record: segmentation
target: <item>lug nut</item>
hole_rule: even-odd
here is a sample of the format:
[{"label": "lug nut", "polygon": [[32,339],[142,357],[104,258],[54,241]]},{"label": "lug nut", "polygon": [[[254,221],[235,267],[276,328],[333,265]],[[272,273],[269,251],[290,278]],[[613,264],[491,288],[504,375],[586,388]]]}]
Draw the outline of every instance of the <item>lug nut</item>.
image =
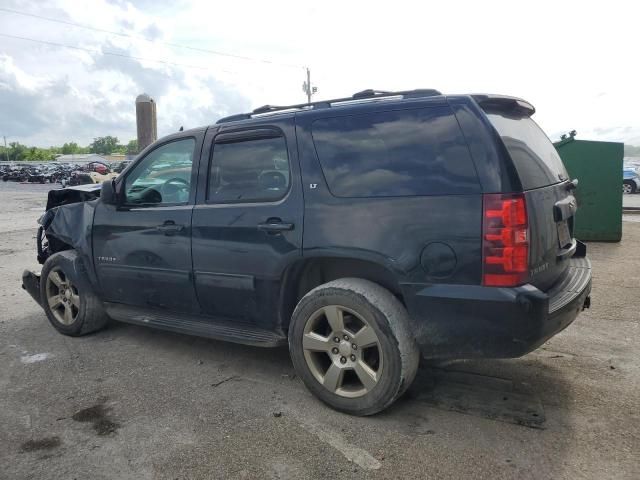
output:
[{"label": "lug nut", "polygon": [[340,359],[340,361],[342,364],[346,363],[347,360],[346,357],[342,356]]},{"label": "lug nut", "polygon": [[352,345],[353,350],[357,350],[357,346],[354,342]]},{"label": "lug nut", "polygon": [[340,342],[340,338],[336,336],[335,338],[334,336],[334,342],[338,343]]},{"label": "lug nut", "polygon": [[338,348],[334,347],[333,349],[332,347],[332,353],[337,354],[339,352]]},{"label": "lug nut", "polygon": [[356,361],[356,356],[352,354],[350,357],[351,361]]},{"label": "lug nut", "polygon": [[344,335],[344,337],[343,337],[345,341],[348,341],[349,339],[348,335]]}]

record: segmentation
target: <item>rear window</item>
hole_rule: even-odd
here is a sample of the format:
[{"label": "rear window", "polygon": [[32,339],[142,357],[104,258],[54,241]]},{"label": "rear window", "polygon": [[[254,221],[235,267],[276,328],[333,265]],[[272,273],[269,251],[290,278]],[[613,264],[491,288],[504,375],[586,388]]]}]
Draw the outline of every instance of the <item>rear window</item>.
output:
[{"label": "rear window", "polygon": [[465,140],[449,107],[431,107],[427,108],[380,112],[319,119],[312,123],[312,134],[317,153],[330,190],[336,197],[376,197],[432,195],[459,193],[475,193],[480,191],[476,173]]},{"label": "rear window", "polygon": [[552,143],[536,123],[530,117],[513,117],[497,113],[489,113],[488,117],[500,135],[513,161],[525,190],[537,188],[557,183],[567,179],[568,175],[560,157]]}]

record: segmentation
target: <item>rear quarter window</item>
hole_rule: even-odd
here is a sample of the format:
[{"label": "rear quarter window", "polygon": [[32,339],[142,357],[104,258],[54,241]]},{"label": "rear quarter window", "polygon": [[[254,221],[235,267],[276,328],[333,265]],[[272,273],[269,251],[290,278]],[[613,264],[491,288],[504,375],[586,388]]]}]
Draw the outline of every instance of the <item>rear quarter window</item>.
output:
[{"label": "rear quarter window", "polygon": [[312,136],[321,166],[331,193],[340,197],[375,197],[431,195],[477,193],[480,189],[475,170],[466,143],[450,107],[430,107],[415,109],[378,112],[318,119],[312,123]]},{"label": "rear quarter window", "polygon": [[536,123],[530,117],[514,117],[500,113],[488,113],[487,116],[500,136],[514,164],[520,178],[523,188],[527,190],[543,187],[566,180],[568,175],[561,159],[552,143]]}]

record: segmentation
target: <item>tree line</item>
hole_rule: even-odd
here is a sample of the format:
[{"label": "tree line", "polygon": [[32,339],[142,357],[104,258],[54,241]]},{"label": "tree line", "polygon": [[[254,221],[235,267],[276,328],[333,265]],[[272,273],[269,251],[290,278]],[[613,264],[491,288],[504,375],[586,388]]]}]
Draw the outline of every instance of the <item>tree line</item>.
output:
[{"label": "tree line", "polygon": [[58,155],[73,154],[93,154],[106,155],[119,154],[134,155],[138,153],[138,144],[136,139],[132,140],[125,144],[120,144],[118,137],[108,136],[94,138],[92,143],[87,146],[80,146],[74,142],[65,143],[61,146],[52,146],[48,148],[30,147],[17,142],[11,142],[5,147],[0,145],[0,160],[17,161],[49,161],[54,160]]}]

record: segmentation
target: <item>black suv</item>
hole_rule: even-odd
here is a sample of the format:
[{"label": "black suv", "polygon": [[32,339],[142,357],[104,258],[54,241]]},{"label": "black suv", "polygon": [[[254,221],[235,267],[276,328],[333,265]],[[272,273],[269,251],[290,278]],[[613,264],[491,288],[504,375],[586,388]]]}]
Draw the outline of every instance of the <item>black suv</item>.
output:
[{"label": "black suv", "polygon": [[285,107],[265,107],[218,121],[215,125],[172,134],[147,147],[117,179],[104,183],[99,192],[92,185],[51,192],[38,237],[38,258],[44,265],[41,276],[25,271],[22,284],[43,307],[52,325],[64,335],[82,335],[104,327],[108,318],[180,332],[258,346],[288,345],[295,368],[308,388],[328,405],[351,414],[368,415],[386,408],[406,390],[414,378],[420,358],[516,357],[528,353],[570,324],[590,300],[591,268],[584,245],[572,237],[577,180],[571,181],[551,142],[531,118],[535,108],[521,99],[491,95],[443,95],[434,90],[387,92],[368,90],[347,98]]}]

